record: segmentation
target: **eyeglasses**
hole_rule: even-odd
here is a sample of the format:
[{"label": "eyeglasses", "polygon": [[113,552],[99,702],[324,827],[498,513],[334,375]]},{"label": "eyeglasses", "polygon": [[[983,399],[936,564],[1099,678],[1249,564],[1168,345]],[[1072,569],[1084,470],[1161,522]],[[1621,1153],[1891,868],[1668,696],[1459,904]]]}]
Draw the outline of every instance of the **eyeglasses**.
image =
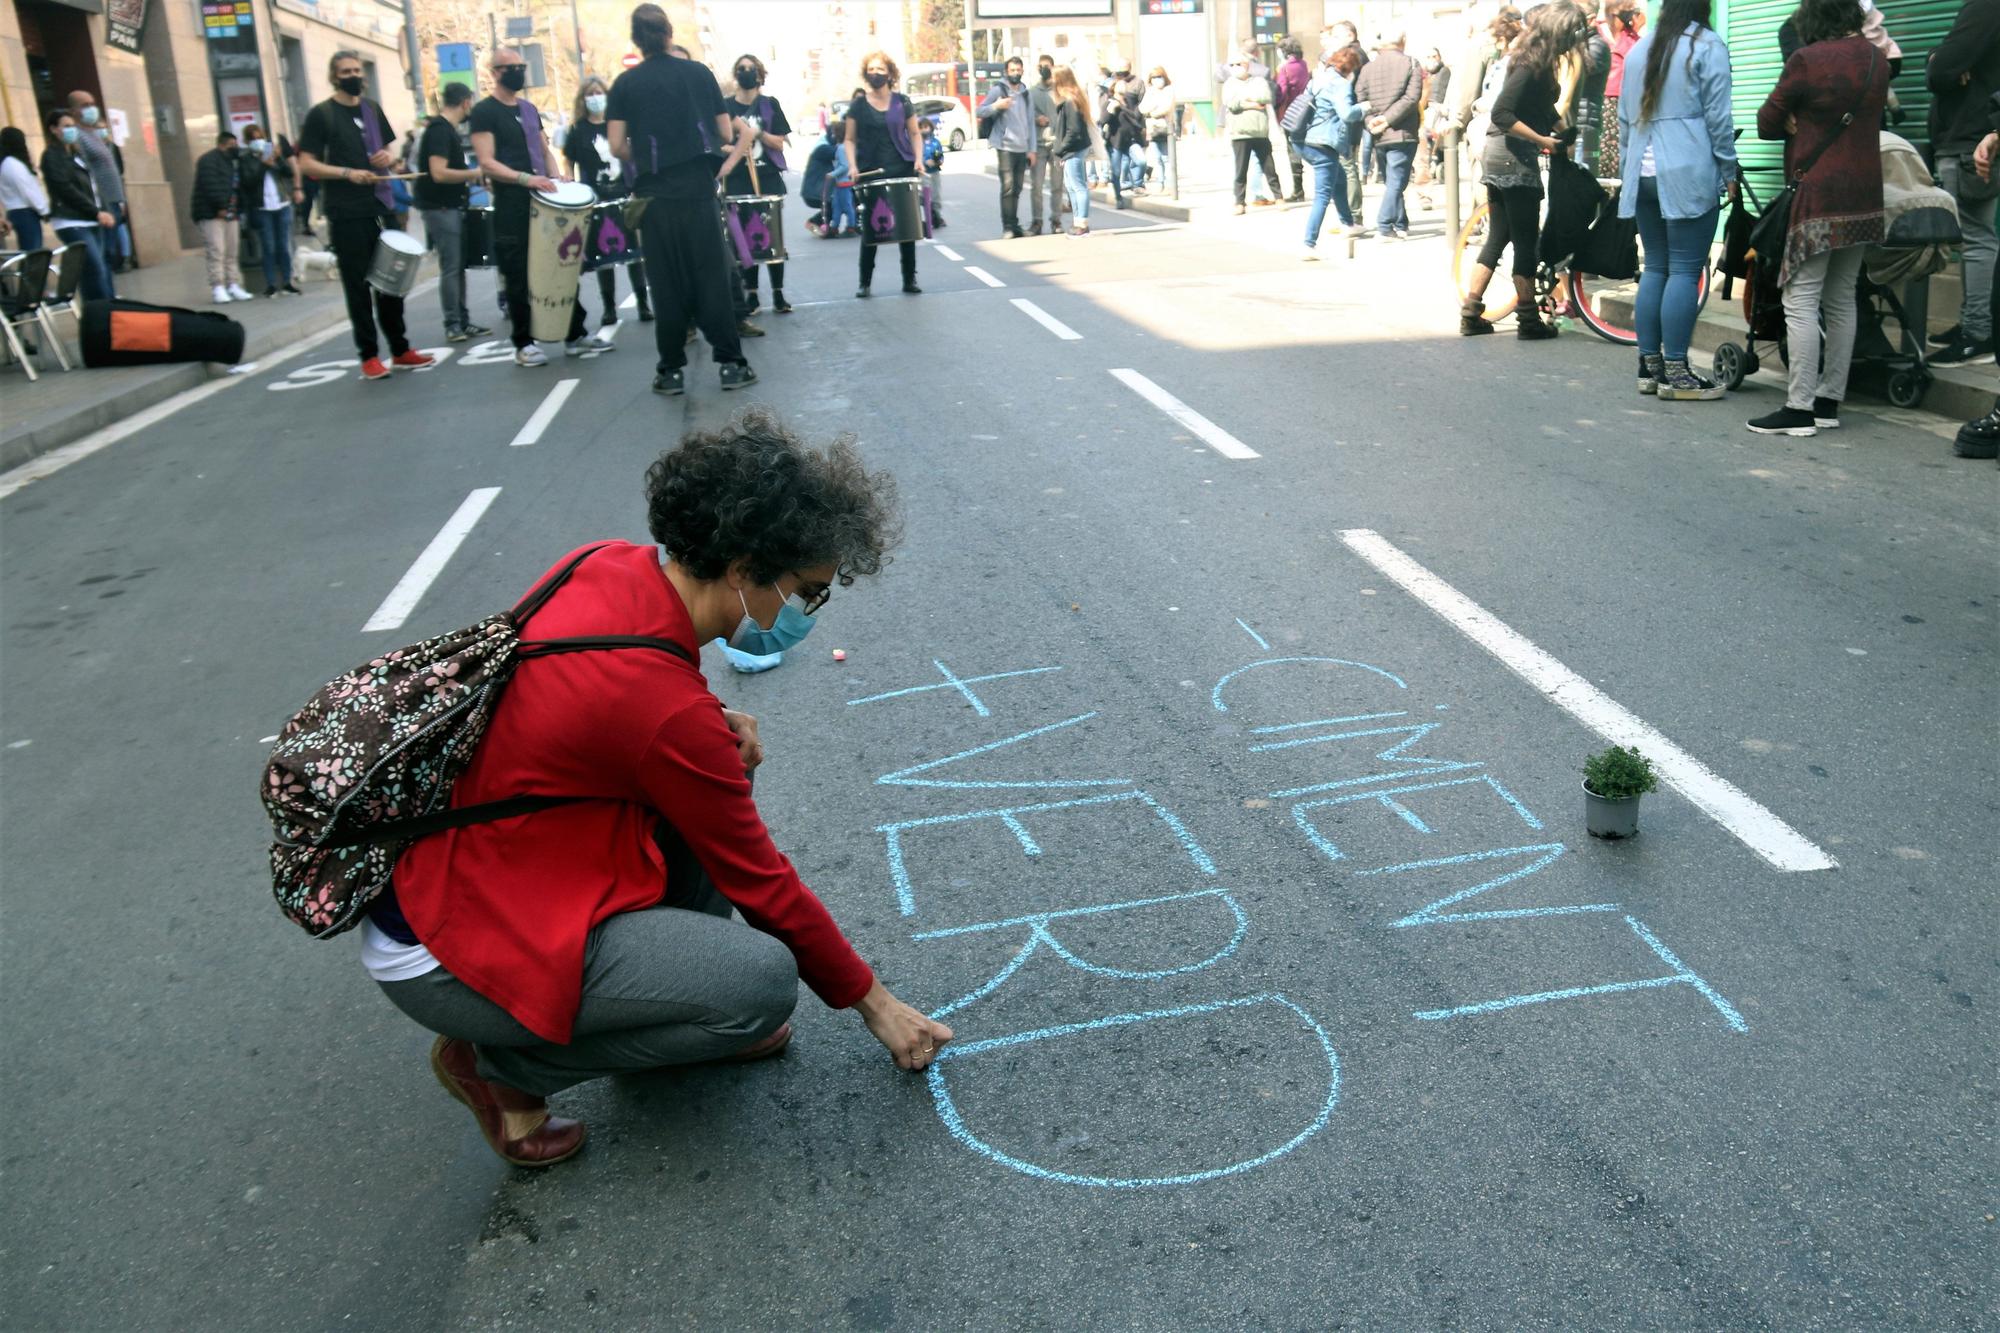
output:
[{"label": "eyeglasses", "polygon": [[495,73],[505,73],[513,71],[526,71],[528,67],[526,63],[521,63],[517,64],[509,64],[494,66]]},{"label": "eyeglasses", "polygon": [[833,590],[833,585],[829,583],[823,586],[819,591],[808,596],[802,591],[795,594],[803,598],[802,613],[810,618],[829,601]]}]

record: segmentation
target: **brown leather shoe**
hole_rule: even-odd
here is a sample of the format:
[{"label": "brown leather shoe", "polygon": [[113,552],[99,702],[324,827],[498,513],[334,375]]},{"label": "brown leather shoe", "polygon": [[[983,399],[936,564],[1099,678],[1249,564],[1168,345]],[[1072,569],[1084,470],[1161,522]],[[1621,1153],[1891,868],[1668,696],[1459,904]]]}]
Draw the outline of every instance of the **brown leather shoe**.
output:
[{"label": "brown leather shoe", "polygon": [[[546,1167],[567,1159],[581,1150],[587,1137],[587,1127],[581,1122],[546,1115],[546,1100],[478,1076],[472,1043],[440,1036],[433,1045],[429,1059],[435,1076],[443,1089],[473,1112],[483,1137],[499,1157],[513,1165],[525,1167]],[[504,1140],[502,1111],[543,1111],[542,1123],[526,1137]]]},{"label": "brown leather shoe", "polygon": [[793,1035],[792,1025],[787,1021],[771,1034],[732,1054],[718,1059],[712,1063],[745,1063],[773,1057],[782,1053],[788,1045]]}]

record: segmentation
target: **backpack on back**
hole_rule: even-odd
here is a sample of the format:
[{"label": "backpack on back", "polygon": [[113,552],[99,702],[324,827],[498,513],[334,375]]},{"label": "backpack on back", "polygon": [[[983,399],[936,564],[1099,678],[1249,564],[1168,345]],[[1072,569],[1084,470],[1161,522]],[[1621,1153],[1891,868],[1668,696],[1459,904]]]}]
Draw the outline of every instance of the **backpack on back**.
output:
[{"label": "backpack on back", "polygon": [[515,817],[585,797],[525,796],[449,809],[452,785],[468,765],[515,668],[525,659],[577,651],[643,647],[695,661],[689,650],[669,640],[630,635],[527,641],[520,636],[525,624],[600,545],[578,553],[513,608],[465,628],[383,654],[326,684],[285,725],[266,768],[261,795],[275,835],[270,854],[274,897],[287,917],[319,939],[349,930],[388,885],[399,854],[419,838],[444,830]]}]

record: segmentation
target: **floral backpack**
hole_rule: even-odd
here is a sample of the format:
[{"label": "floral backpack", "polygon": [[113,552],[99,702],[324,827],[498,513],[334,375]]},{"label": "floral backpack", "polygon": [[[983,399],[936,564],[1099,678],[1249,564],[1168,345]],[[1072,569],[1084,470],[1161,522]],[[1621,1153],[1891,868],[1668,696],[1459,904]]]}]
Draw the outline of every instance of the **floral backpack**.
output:
[{"label": "floral backpack", "polygon": [[689,650],[669,640],[634,635],[528,641],[520,637],[525,624],[599,546],[579,552],[513,608],[468,627],[383,654],[325,684],[285,726],[265,770],[261,796],[275,833],[270,855],[274,895],[284,915],[319,939],[350,929],[389,883],[398,855],[412,843],[431,833],[514,817],[584,798],[551,795],[523,796],[449,809],[452,784],[466,768],[517,665],[524,659],[578,651],[647,647],[694,662]]}]

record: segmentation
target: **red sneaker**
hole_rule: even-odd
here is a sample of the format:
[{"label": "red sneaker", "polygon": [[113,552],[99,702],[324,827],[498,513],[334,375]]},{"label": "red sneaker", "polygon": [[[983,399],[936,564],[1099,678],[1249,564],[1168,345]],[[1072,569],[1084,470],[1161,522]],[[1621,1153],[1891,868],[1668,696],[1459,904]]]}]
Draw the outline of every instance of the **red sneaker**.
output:
[{"label": "red sneaker", "polygon": [[362,378],[366,380],[383,380],[390,377],[392,371],[377,357],[370,357],[363,362],[361,368]]},{"label": "red sneaker", "polygon": [[428,368],[436,364],[435,357],[411,348],[393,357],[391,364],[397,369],[419,370]]},{"label": "red sneaker", "polygon": [[[499,1157],[511,1164],[526,1167],[547,1167],[575,1155],[584,1145],[588,1132],[581,1122],[546,1115],[545,1100],[479,1077],[472,1045],[460,1039],[439,1037],[431,1050],[431,1065],[436,1078],[449,1094],[471,1110],[486,1141]],[[503,1138],[502,1110],[542,1111],[545,1117],[540,1126],[525,1137],[510,1140]]]}]

